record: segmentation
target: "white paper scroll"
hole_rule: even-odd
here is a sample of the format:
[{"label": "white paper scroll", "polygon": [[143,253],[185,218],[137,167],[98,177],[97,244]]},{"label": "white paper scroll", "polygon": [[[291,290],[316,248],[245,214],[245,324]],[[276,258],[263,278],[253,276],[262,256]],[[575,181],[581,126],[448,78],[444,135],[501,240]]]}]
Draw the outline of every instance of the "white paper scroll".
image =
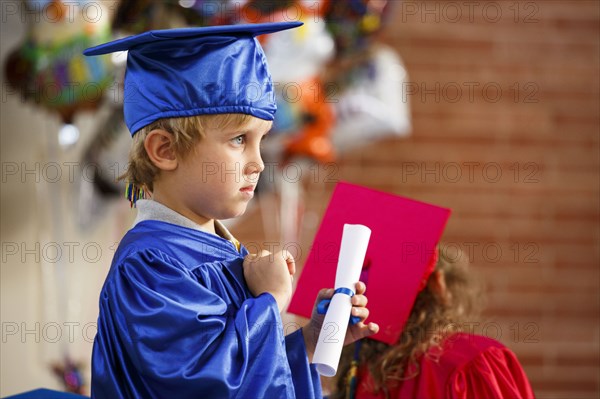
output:
[{"label": "white paper scroll", "polygon": [[[319,374],[329,377],[334,376],[337,371],[352,308],[350,295],[339,293],[333,296],[325,317],[320,333],[314,354],[312,363],[316,364],[316,368]],[[354,291],[355,285],[359,280],[371,232],[366,226],[345,224],[344,227],[336,274],[335,289],[342,288],[348,288]]]}]

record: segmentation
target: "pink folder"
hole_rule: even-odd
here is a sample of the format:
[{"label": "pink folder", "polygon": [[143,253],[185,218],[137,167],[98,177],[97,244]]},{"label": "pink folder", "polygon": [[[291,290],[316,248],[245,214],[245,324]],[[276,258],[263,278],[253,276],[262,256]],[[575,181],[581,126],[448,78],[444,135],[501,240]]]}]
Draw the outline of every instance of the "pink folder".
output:
[{"label": "pink folder", "polygon": [[301,274],[287,312],[309,318],[318,292],[322,288],[332,288],[334,284],[343,224],[363,224],[372,230],[361,279],[367,284],[368,307],[371,312],[368,320],[379,324],[380,332],[371,338],[390,344],[395,343],[399,337],[410,313],[426,268],[430,262],[450,214],[450,210],[421,202],[347,183],[339,182],[335,189]]}]

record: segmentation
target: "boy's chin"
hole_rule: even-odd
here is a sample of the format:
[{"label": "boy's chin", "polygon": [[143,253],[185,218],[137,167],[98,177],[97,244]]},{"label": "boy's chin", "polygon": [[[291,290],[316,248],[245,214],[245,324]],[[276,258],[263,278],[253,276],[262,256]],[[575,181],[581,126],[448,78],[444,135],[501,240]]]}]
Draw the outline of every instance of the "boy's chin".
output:
[{"label": "boy's chin", "polygon": [[232,207],[223,210],[222,215],[215,215],[215,218],[220,220],[231,219],[239,217],[244,215],[248,208],[250,201],[240,201]]},{"label": "boy's chin", "polygon": [[243,204],[245,205],[242,205],[237,209],[231,212],[231,216],[228,217],[228,219],[235,218],[239,217],[244,215],[247,209],[247,204]]}]

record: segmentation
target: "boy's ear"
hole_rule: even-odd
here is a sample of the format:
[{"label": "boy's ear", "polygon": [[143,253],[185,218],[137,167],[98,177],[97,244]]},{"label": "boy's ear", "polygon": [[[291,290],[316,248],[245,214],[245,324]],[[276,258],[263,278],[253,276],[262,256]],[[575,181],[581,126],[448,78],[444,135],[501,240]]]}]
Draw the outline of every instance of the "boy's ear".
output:
[{"label": "boy's ear", "polygon": [[173,136],[164,130],[160,129],[155,129],[148,133],[144,141],[144,147],[152,163],[161,170],[170,171],[177,168],[178,162],[176,155],[172,147]]}]

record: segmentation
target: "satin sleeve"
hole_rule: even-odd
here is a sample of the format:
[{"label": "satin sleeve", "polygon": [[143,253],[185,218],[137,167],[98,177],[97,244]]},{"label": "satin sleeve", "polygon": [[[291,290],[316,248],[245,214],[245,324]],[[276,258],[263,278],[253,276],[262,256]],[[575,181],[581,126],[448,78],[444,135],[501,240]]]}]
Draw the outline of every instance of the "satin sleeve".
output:
[{"label": "satin sleeve", "polygon": [[455,399],[470,399],[474,398],[481,399],[534,399],[534,394],[528,379],[516,357],[508,348],[492,347],[483,352],[463,367],[455,372],[450,376],[445,397]]},{"label": "satin sleeve", "polygon": [[316,366],[308,362],[302,329],[299,329],[285,337],[286,349],[288,361],[291,370],[295,393],[297,398],[321,398],[322,394],[320,376],[316,370]]},{"label": "satin sleeve", "polygon": [[[189,270],[159,251],[146,250],[129,256],[120,263],[110,283],[105,288],[101,302],[104,330],[98,332],[99,339],[111,344],[98,346],[115,352],[109,355],[113,362],[109,368],[117,369],[124,379],[119,383],[129,385],[122,391],[135,398],[205,398],[295,397],[280,317],[275,299],[269,293],[256,297],[240,298],[239,286],[222,281],[212,281],[210,289]],[[103,384],[102,370],[97,370],[93,384]],[[93,388],[98,399],[103,397],[101,387]],[[229,300],[214,292],[228,293]]]}]

